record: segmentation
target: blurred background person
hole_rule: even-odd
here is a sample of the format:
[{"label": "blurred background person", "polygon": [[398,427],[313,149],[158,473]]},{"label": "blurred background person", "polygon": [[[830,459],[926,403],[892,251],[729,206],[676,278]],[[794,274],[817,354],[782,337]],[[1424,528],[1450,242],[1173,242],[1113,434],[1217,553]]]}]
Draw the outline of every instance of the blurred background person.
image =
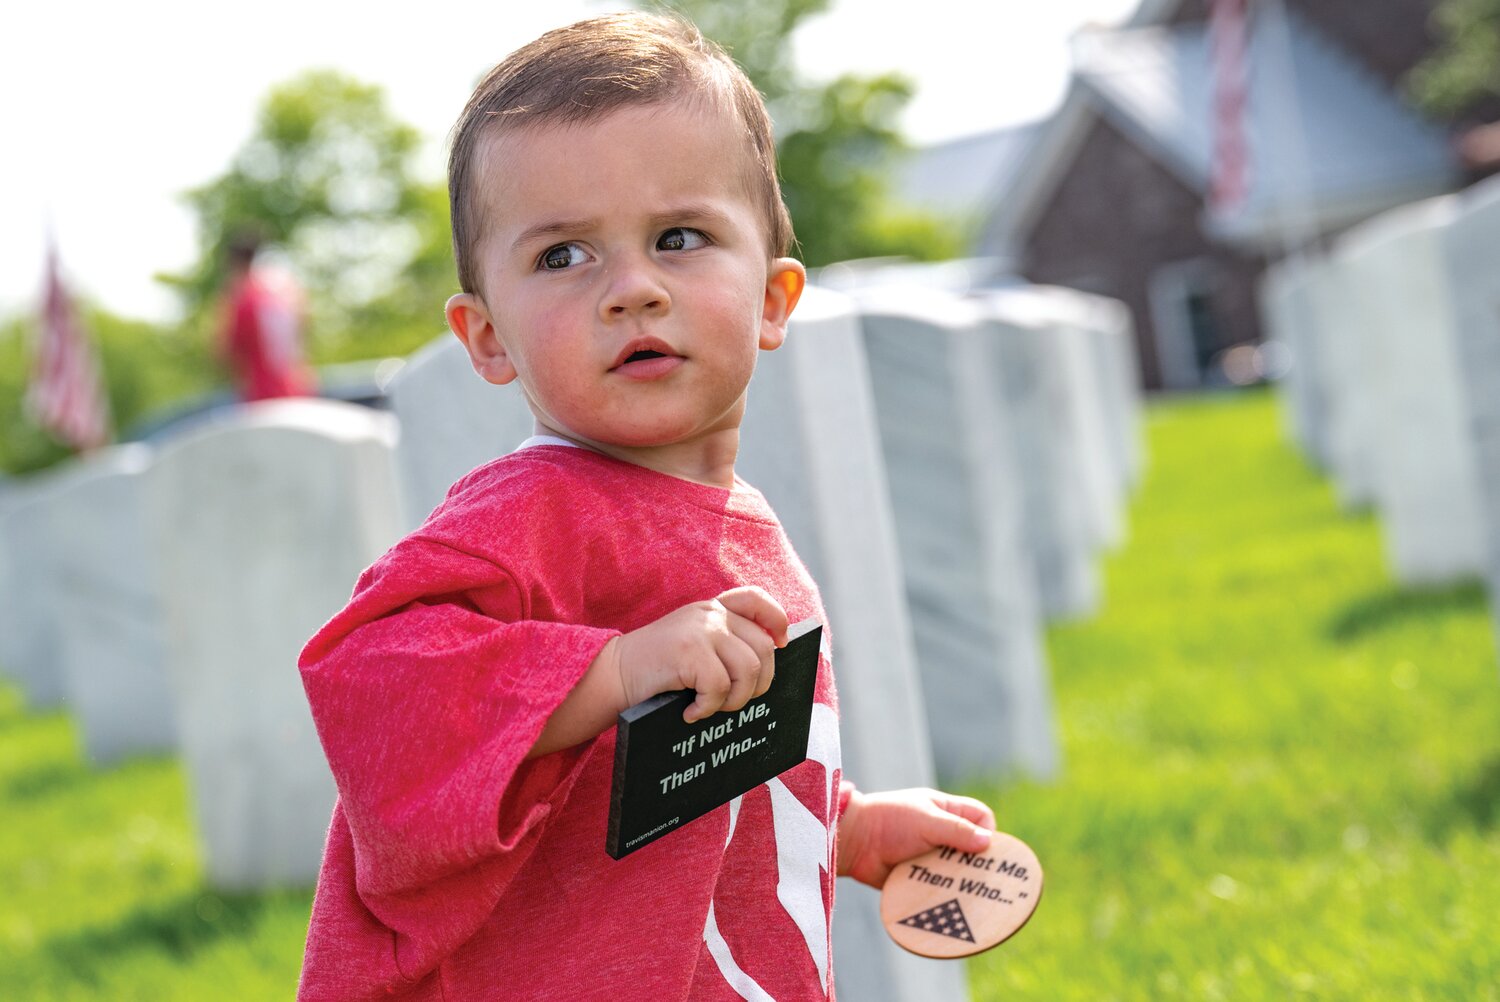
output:
[{"label": "blurred background person", "polygon": [[261,244],[258,234],[242,230],[228,244],[229,278],[219,348],[241,398],[246,401],[313,394],[315,381],[303,358],[304,297],[296,280],[284,269],[256,263]]}]

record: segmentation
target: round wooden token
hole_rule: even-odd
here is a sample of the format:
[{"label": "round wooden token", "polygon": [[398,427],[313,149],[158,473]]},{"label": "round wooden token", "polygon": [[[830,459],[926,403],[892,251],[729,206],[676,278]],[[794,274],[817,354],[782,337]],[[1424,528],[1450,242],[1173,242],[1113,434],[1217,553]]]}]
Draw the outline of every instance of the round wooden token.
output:
[{"label": "round wooden token", "polygon": [[933,958],[948,959],[969,956],[994,947],[1020,930],[1040,903],[1044,873],[1035,854],[1024,842],[1006,833],[996,832],[987,851],[973,855],[948,848],[937,849],[896,866],[887,880],[881,894],[881,916],[888,933],[897,944],[915,954]]}]

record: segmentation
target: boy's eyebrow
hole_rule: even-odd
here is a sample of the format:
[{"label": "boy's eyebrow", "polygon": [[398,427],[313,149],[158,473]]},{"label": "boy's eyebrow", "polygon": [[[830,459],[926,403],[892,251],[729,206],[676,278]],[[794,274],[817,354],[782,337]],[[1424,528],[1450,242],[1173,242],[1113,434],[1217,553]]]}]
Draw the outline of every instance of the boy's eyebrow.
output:
[{"label": "boy's eyebrow", "polygon": [[663,226],[681,222],[702,220],[720,224],[729,222],[728,215],[710,203],[696,202],[673,207],[663,212],[654,214],[649,218],[653,225]]},{"label": "boy's eyebrow", "polygon": [[[727,224],[730,219],[729,215],[711,204],[704,202],[682,204],[651,215],[648,220],[652,226],[666,226],[687,221],[705,221],[718,224]],[[552,220],[529,227],[513,241],[512,250],[518,250],[544,237],[565,236],[587,231],[598,227],[598,220],[590,218]]]},{"label": "boy's eyebrow", "polygon": [[511,250],[518,250],[542,237],[567,235],[590,229],[597,225],[596,220],[579,218],[550,221],[532,226],[523,231],[513,242]]}]

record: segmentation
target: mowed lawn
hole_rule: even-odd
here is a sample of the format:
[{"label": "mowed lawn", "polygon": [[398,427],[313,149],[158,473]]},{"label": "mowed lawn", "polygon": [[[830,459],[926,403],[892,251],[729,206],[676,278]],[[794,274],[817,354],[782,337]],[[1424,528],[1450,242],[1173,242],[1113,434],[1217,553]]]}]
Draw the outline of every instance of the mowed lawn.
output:
[{"label": "mowed lawn", "polygon": [[189,814],[185,772],[176,760],[144,759],[106,770],[92,770],[81,761],[74,724],[65,714],[27,715],[12,688],[0,693],[0,999],[27,1002],[62,1000],[284,1000],[293,996],[311,899],[310,890],[255,896],[218,895],[204,888],[197,840]]},{"label": "mowed lawn", "polygon": [[1378,523],[1338,512],[1330,487],[1287,443],[1274,397],[1253,393],[1160,404],[1149,413],[1149,469],[1132,507],[1130,541],[1107,562],[1105,606],[1099,618],[1049,631],[1049,650],[1067,772],[1055,786],[1004,785],[973,791],[995,802],[1000,824],[1035,847],[1046,873],[1046,894],[1032,922],[1011,941],[972,962],[971,981],[979,1000],[1464,1000],[1500,1000],[1500,676],[1484,591],[1476,584],[1424,591],[1398,589],[1384,567]]},{"label": "mowed lawn", "polygon": [[[1484,594],[1476,585],[1417,592],[1397,590],[1383,568],[1377,524],[1338,512],[1329,487],[1283,440],[1275,400],[1262,392],[1157,404],[1149,413],[1150,467],[1132,506],[1130,543],[1107,562],[1106,602],[1098,619],[1052,629],[1048,639],[1067,771],[1055,785],[1004,783],[968,790],[995,802],[1002,826],[1032,844],[1046,869],[1047,888],[1037,916],[1014,940],[970,963],[975,1000],[1392,999],[1500,1000],[1500,680]],[[181,765],[159,758],[96,771],[80,762],[73,725],[64,714],[28,714],[13,691],[0,686],[0,1000],[288,999],[298,968],[311,893],[304,890],[254,897],[221,896],[204,889]]]}]

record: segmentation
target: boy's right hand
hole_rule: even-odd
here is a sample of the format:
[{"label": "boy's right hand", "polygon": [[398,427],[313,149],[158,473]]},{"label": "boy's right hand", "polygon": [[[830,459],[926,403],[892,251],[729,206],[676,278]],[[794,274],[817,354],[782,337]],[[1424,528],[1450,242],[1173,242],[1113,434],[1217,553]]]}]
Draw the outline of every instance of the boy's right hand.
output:
[{"label": "boy's right hand", "polygon": [[787,644],[788,616],[778,603],[761,588],[748,586],[725,591],[714,599],[688,604],[645,626],[617,638],[616,666],[627,707],[666,690],[691,689],[698,695],[684,713],[684,721],[695,722],[721,710],[736,710],[768,690],[774,674],[774,650]]}]

